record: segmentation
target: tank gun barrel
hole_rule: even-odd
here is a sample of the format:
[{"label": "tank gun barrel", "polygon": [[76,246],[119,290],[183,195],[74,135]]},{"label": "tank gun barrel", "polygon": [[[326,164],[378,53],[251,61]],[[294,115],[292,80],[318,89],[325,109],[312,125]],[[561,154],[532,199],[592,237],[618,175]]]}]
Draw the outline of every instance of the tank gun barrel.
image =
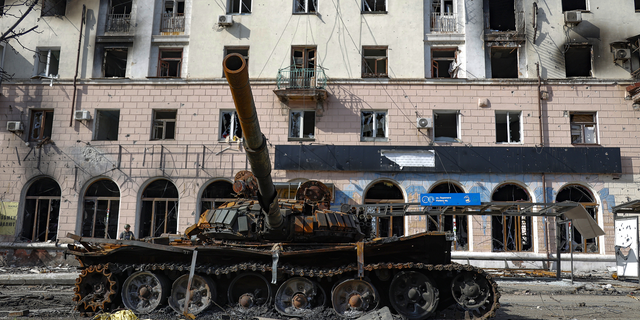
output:
[{"label": "tank gun barrel", "polygon": [[253,173],[257,180],[261,206],[267,215],[267,222],[270,228],[275,228],[279,227],[283,224],[283,220],[279,207],[277,199],[277,193],[271,177],[271,165],[265,138],[261,131],[251,90],[246,62],[240,54],[228,54],[223,61],[223,67],[225,75],[230,87],[236,110],[242,130],[245,150]]}]

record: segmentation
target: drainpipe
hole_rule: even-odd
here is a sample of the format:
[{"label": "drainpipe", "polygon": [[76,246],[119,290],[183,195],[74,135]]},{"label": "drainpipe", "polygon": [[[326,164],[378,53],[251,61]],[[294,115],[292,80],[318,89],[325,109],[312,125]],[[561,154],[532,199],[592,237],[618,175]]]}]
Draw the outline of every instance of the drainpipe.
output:
[{"label": "drainpipe", "polygon": [[82,18],[80,28],[78,46],[76,64],[74,79],[73,84],[73,89],[72,106],[70,120],[70,127],[74,126],[73,125],[74,114],[76,97],[77,85],[77,81],[79,65],[81,46],[83,31],[83,27],[85,22],[86,12],[86,7],[83,3]]},{"label": "drainpipe", "polygon": [[[544,147],[544,139],[542,127],[543,126],[542,119],[542,103],[541,84],[540,67],[539,63],[536,63],[536,69],[538,81],[537,90],[538,96],[537,103],[538,101],[539,122],[539,126],[540,148]],[[551,259],[551,254],[549,250],[549,227],[547,217],[543,217],[545,250],[547,254],[547,259]],[[545,203],[547,202],[546,187],[546,176],[544,172],[542,174],[542,180],[543,202]],[[537,14],[537,6],[534,2],[535,7],[535,11]]]}]

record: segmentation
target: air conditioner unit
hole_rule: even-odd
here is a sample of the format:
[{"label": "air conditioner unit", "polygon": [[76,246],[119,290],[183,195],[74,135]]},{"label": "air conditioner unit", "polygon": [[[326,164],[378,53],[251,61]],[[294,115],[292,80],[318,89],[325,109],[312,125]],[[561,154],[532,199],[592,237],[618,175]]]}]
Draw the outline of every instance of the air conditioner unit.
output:
[{"label": "air conditioner unit", "polygon": [[89,120],[91,119],[91,115],[89,111],[85,110],[79,110],[75,112],[74,116],[75,120]]},{"label": "air conditioner unit", "polygon": [[417,118],[417,125],[418,129],[428,128],[432,128],[433,124],[432,122],[432,118],[419,118],[421,117]]},{"label": "air conditioner unit", "polygon": [[564,17],[565,25],[572,24],[570,25],[575,25],[579,24],[582,20],[581,13],[580,11],[567,11],[565,12],[564,13]]},{"label": "air conditioner unit", "polygon": [[7,130],[12,132],[19,131],[23,131],[23,127],[21,122],[19,121],[8,121],[7,124]]},{"label": "air conditioner unit", "polygon": [[617,60],[628,60],[630,57],[631,53],[630,49],[614,49],[614,59]]},{"label": "air conditioner unit", "polygon": [[218,25],[221,26],[229,26],[233,25],[233,16],[231,15],[219,15],[218,20]]}]

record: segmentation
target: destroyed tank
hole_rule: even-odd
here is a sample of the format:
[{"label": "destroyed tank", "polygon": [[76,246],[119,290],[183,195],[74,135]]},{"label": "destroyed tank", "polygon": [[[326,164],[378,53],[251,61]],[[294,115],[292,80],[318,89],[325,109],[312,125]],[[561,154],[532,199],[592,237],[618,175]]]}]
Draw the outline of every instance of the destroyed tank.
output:
[{"label": "destroyed tank", "polygon": [[67,252],[75,256],[80,263],[81,272],[74,287],[76,307],[81,313],[90,314],[123,306],[139,314],[149,313],[167,304],[178,312],[191,317],[214,305],[245,310],[263,306],[272,307],[285,317],[302,317],[318,311],[317,307],[332,308],[337,317],[356,318],[386,306],[407,319],[425,319],[452,305],[460,312],[457,317],[480,319],[493,317],[498,306],[499,294],[495,281],[481,269],[451,262],[451,238],[443,232],[427,232],[404,237],[373,238],[370,217],[362,212],[337,212],[329,210],[330,192],[324,184],[316,181],[308,181],[298,189],[296,200],[279,200],[271,176],[271,167],[266,140],[261,132],[249,83],[246,61],[239,54],[231,54],[224,59],[224,71],[232,93],[243,132],[244,146],[252,170],[236,173],[233,188],[239,199],[203,213],[196,224],[188,228],[183,234],[137,240],[120,240],[85,238],[69,234],[75,243],[69,245]]}]

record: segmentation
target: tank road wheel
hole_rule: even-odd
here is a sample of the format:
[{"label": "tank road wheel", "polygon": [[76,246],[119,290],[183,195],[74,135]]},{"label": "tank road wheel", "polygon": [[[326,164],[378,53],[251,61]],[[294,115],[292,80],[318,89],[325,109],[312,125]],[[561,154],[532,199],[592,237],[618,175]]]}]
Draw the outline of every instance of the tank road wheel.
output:
[{"label": "tank road wheel", "polygon": [[453,296],[459,307],[465,310],[465,319],[484,319],[492,316],[497,306],[497,297],[493,286],[484,274],[475,272],[463,271],[453,279],[451,288]]},{"label": "tank road wheel", "polygon": [[244,273],[235,277],[230,284],[227,292],[229,304],[234,305],[238,303],[241,308],[247,309],[268,303],[271,296],[271,287],[268,281],[261,274]]},{"label": "tank road wheel", "polygon": [[294,317],[304,315],[306,310],[310,310],[316,307],[324,305],[326,298],[324,290],[314,282],[308,279],[300,277],[296,277],[287,280],[280,286],[276,293],[275,300],[275,307],[278,312],[284,315]]},{"label": "tank road wheel", "polygon": [[112,301],[116,295],[118,290],[117,282],[108,269],[98,264],[98,266],[90,266],[82,271],[76,282],[74,290],[75,293],[73,299],[76,303],[76,309],[81,312],[90,312],[94,313],[100,310],[105,310]]},{"label": "tank road wheel", "polygon": [[146,271],[140,271],[132,274],[126,279],[123,285],[122,298],[125,307],[137,313],[145,314],[150,313],[166,300],[169,290],[169,280],[162,275],[156,274]]},{"label": "tank road wheel", "polygon": [[[216,298],[216,294],[215,283],[210,278],[198,275],[194,275],[192,281],[189,307],[188,312],[192,314],[196,315],[208,308]],[[168,302],[172,309],[181,314],[184,312],[184,306],[186,297],[189,275],[185,274],[176,279],[173,283],[171,293]]]},{"label": "tank road wheel", "polygon": [[375,288],[372,284],[366,281],[357,279],[350,279],[342,282],[335,286],[332,292],[331,300],[335,311],[341,316],[349,318],[356,318],[376,308],[379,302],[380,298]]},{"label": "tank road wheel", "polygon": [[412,320],[420,320],[425,319],[432,315],[436,309],[439,301],[439,293],[427,276],[421,273],[413,271],[404,271],[397,274],[393,279],[390,285],[389,294],[390,302],[396,311],[407,319]]}]

